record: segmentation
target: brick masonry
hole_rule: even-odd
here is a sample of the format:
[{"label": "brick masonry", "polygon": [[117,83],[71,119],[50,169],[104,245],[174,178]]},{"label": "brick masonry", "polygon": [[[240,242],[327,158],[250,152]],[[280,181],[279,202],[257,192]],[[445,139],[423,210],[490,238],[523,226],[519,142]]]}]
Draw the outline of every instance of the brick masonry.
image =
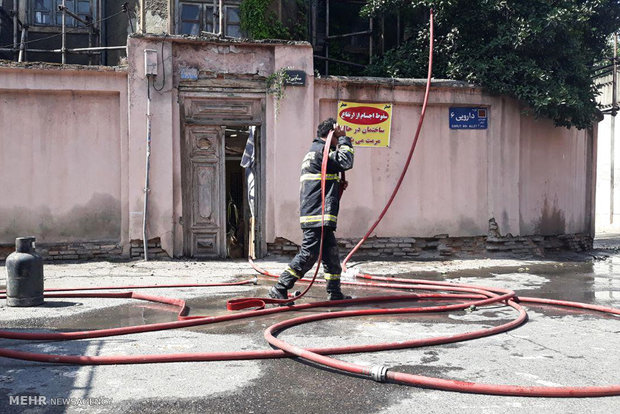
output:
[{"label": "brick masonry", "polygon": [[[87,242],[44,243],[37,242],[35,245],[36,252],[40,255],[47,261],[64,261],[87,260],[101,260],[113,258],[121,258],[123,251],[122,246],[115,241],[89,241]],[[8,255],[15,250],[14,245],[0,245],[0,261],[4,261]]]},{"label": "brick masonry", "polygon": [[[132,240],[130,243],[130,256],[124,255],[122,246],[116,241],[98,241],[76,242],[54,243],[36,243],[36,251],[46,262],[89,260],[98,260],[138,258],[143,258],[143,247],[142,240]],[[168,254],[161,248],[161,242],[159,238],[155,238],[148,241],[148,250],[149,258],[158,259],[162,259],[169,258]],[[14,245],[0,245],[0,262],[5,261],[6,257],[15,250]]]},{"label": "brick masonry", "polygon": [[[419,237],[370,238],[362,245],[355,255],[355,259],[397,259],[432,258],[475,256],[489,257],[502,255],[543,256],[547,253],[563,251],[571,251],[580,252],[592,249],[593,239],[590,235],[582,234],[570,234],[564,235],[544,236],[540,235],[528,236],[487,236],[465,237],[450,237],[446,235],[438,235],[433,237],[417,238]],[[284,238],[278,238],[272,243],[268,243],[268,253],[289,256],[294,256],[300,247]],[[360,239],[337,239],[341,254],[348,252],[358,243]]]},{"label": "brick masonry", "polygon": [[[163,250],[161,246],[161,242],[160,238],[156,238],[148,241],[148,259],[164,259],[169,258],[169,255]],[[143,240],[135,239],[130,241],[130,256],[132,259],[139,258],[144,258]]]},{"label": "brick masonry", "polygon": [[[490,234],[486,236],[466,237],[450,237],[446,234],[429,237],[394,237],[386,238],[372,237],[365,242],[355,255],[355,259],[387,259],[444,258],[469,256],[488,257],[503,255],[534,256],[544,256],[547,252],[572,251],[578,252],[592,250],[593,238],[586,234],[515,236],[509,234],[502,236],[490,226]],[[82,260],[135,259],[143,257],[143,249],[142,240],[132,240],[130,244],[129,257],[123,254],[122,246],[118,242],[101,241],[59,243],[36,243],[36,251],[47,261],[73,261]],[[278,238],[272,243],[268,243],[268,253],[293,257],[298,252],[299,246],[284,238]],[[148,246],[150,259],[168,259],[168,255],[161,247],[160,238],[149,240]],[[351,251],[360,239],[337,239],[341,254]],[[0,262],[4,261],[8,255],[14,251],[14,245],[0,245]]]}]

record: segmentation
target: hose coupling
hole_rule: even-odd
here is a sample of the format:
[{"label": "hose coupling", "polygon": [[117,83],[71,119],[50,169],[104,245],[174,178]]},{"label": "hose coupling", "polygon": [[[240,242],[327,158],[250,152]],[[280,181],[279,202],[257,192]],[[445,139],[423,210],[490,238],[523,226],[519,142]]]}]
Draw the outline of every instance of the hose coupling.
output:
[{"label": "hose coupling", "polygon": [[387,374],[388,368],[385,366],[376,365],[370,368],[370,374],[373,380],[377,381],[378,382],[386,382],[387,378]]},{"label": "hose coupling", "polygon": [[254,286],[255,285],[258,285],[258,278],[259,277],[255,276],[252,282]]}]

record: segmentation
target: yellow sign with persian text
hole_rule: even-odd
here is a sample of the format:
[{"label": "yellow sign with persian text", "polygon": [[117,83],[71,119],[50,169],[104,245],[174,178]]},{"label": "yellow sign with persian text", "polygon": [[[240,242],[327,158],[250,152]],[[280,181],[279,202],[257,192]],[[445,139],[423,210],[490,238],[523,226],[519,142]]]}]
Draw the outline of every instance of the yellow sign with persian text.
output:
[{"label": "yellow sign with persian text", "polygon": [[388,147],[390,142],[390,135],[393,105],[390,103],[361,103],[342,101],[338,101],[338,124],[345,126],[347,136],[351,137],[354,146],[375,147]]}]

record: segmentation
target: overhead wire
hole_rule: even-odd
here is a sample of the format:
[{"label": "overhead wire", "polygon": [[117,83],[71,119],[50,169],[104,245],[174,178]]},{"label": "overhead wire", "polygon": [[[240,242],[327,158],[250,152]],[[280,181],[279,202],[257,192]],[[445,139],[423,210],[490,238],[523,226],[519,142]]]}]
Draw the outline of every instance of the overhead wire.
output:
[{"label": "overhead wire", "polygon": [[[23,43],[25,44],[29,44],[46,40],[62,36],[62,33],[57,33],[46,37],[30,40]],[[124,13],[124,11],[121,11],[104,18],[97,20],[97,25],[120,14]],[[65,35],[66,34],[84,33],[82,28],[75,28],[73,29],[69,29],[65,31]],[[4,46],[0,46],[2,49],[6,48],[13,47],[13,43]],[[55,25],[51,27],[61,27]]]}]

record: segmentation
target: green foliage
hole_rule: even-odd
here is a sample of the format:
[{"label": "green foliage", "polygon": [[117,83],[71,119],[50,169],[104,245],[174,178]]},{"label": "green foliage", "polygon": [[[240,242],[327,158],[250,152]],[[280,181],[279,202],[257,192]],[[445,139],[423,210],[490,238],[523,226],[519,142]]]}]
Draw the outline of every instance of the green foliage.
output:
[{"label": "green foliage", "polygon": [[289,75],[285,71],[292,69],[289,67],[283,67],[273,73],[267,77],[266,82],[267,88],[267,92],[273,96],[274,100],[274,111],[276,118],[279,113],[280,102],[285,96],[285,82],[289,79]]},{"label": "green foliage", "polygon": [[240,7],[241,28],[250,38],[258,40],[265,39],[290,39],[291,35],[288,30],[278,19],[276,15],[273,11],[269,10],[269,6],[272,0],[242,0]]},{"label": "green foliage", "polygon": [[431,6],[435,13],[435,48],[433,77],[468,81],[482,86],[493,93],[511,95],[527,104],[535,115],[552,118],[557,126],[588,128],[597,119],[598,112],[595,98],[597,90],[591,77],[593,63],[604,59],[610,33],[620,28],[620,2],[616,0],[416,0],[368,0],[363,12],[367,15],[374,15],[400,9],[406,23],[405,33],[409,35],[405,43],[387,53],[367,70],[367,74],[376,76],[421,77],[426,76],[429,31],[428,11]]}]

